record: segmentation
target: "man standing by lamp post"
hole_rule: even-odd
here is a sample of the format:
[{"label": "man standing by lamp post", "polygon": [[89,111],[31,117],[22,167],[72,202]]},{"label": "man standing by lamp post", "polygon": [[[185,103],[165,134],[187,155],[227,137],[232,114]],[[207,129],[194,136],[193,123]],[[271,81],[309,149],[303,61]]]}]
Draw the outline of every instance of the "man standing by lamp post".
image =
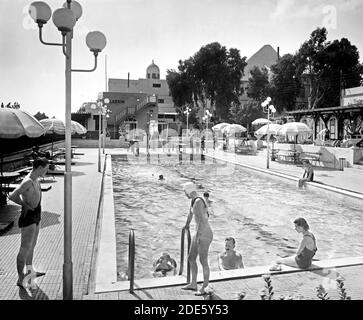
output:
[{"label": "man standing by lamp post", "polygon": [[261,104],[262,107],[264,112],[267,112],[267,121],[268,119],[267,126],[267,161],[266,168],[269,169],[269,148],[270,134],[269,130],[270,116],[270,111],[273,113],[277,112],[276,111],[275,107],[272,105],[270,105],[271,99],[270,97],[267,97],[265,101],[262,103]]}]

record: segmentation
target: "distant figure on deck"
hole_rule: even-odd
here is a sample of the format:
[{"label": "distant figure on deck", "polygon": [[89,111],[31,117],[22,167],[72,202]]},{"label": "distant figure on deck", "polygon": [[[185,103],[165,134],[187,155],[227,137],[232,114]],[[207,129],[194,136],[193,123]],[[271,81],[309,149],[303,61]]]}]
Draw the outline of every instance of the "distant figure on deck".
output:
[{"label": "distant figure on deck", "polygon": [[312,166],[308,160],[304,160],[303,164],[304,170],[303,176],[302,179],[299,180],[298,185],[299,188],[303,188],[304,187],[306,182],[312,182],[314,178],[314,171]]},{"label": "distant figure on deck", "polygon": [[242,255],[234,250],[235,246],[235,239],[232,237],[227,237],[225,240],[225,251],[219,254],[218,259],[219,269],[222,270],[229,270],[233,269],[244,268],[244,266],[242,260]]},{"label": "distant figure on deck", "polygon": [[314,257],[317,250],[316,241],[315,237],[309,230],[309,226],[307,222],[304,218],[297,218],[294,222],[295,230],[303,235],[303,238],[299,246],[297,251],[296,256],[288,257],[279,259],[275,262],[277,263],[268,270],[273,271],[281,271],[281,264],[282,264],[298,268],[308,268],[311,266],[313,257]]}]

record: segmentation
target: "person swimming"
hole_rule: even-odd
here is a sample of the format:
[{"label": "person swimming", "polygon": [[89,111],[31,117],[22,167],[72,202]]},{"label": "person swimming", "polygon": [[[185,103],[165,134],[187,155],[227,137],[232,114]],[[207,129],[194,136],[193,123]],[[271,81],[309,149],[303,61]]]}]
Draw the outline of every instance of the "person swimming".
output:
[{"label": "person swimming", "polygon": [[159,258],[159,259],[155,261],[153,265],[154,267],[154,272],[157,273],[159,272],[163,275],[161,276],[166,276],[168,272],[173,272],[174,276],[176,273],[177,264],[176,261],[166,252],[164,252]]},{"label": "person swimming", "polygon": [[160,175],[159,176],[159,180],[164,180],[164,176],[162,174]]}]

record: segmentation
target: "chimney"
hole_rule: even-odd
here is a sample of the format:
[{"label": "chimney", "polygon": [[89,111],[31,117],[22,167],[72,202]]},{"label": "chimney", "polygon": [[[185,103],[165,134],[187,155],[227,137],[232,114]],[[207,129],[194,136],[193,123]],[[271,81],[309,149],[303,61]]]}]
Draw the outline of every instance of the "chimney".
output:
[{"label": "chimney", "polygon": [[277,58],[279,61],[280,57],[280,47],[277,47]]},{"label": "chimney", "polygon": [[129,83],[130,73],[128,71],[128,89],[129,87]]}]

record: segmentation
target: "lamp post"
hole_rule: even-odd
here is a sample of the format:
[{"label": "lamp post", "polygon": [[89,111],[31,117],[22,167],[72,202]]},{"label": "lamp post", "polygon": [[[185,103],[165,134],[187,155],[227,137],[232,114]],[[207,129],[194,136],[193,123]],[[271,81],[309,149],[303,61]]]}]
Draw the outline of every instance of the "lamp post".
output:
[{"label": "lamp post", "polygon": [[99,134],[98,153],[98,172],[101,172],[101,142],[102,136],[101,132],[105,133],[104,132],[104,127],[102,131],[102,122],[103,124],[102,118],[103,120],[102,116],[105,116],[107,113],[107,104],[111,101],[107,98],[103,99],[99,99],[97,103],[97,106],[96,104],[92,104],[91,107],[91,109],[96,110],[99,116]]},{"label": "lamp post", "polygon": [[146,145],[147,151],[146,149],[147,153],[147,159],[149,162],[150,158],[149,147],[150,129],[150,121],[153,115],[153,110],[149,110],[147,113],[147,147]]},{"label": "lamp post", "polygon": [[263,109],[264,112],[267,112],[267,117],[268,121],[267,126],[267,159],[266,168],[269,169],[269,135],[270,111],[273,113],[277,112],[276,111],[275,107],[272,105],[270,105],[271,99],[270,97],[267,97],[265,101],[261,103],[261,105]]},{"label": "lamp post", "polygon": [[206,151],[207,133],[208,135],[208,122],[212,115],[209,111],[210,110],[206,109],[205,114],[202,119],[206,122],[205,138],[204,143],[204,147]]},{"label": "lamp post", "polygon": [[186,111],[185,109],[184,114],[186,114],[187,118],[186,120],[188,121],[186,121],[187,127],[187,140],[188,138],[189,131],[188,128],[188,123],[189,113],[192,111],[190,107],[186,107]]},{"label": "lamp post", "polygon": [[[42,44],[53,46],[60,46],[65,56],[65,156],[64,191],[64,253],[63,276],[63,299],[68,300],[73,299],[72,234],[72,186],[71,163],[71,72],[93,72],[97,67],[97,55],[106,47],[106,38],[101,32],[95,31],[88,33],[86,37],[86,43],[90,50],[94,55],[94,67],[88,70],[72,69],[72,48],[73,28],[82,14],[82,7],[77,1],[67,0],[63,5],[63,7],[58,9],[53,12],[47,3],[39,1],[33,2],[29,7],[29,13],[32,19],[37,23],[39,30],[39,39]],[[51,16],[55,25],[62,35],[62,43],[51,43],[43,41],[42,29],[44,24],[48,22]]]}]

